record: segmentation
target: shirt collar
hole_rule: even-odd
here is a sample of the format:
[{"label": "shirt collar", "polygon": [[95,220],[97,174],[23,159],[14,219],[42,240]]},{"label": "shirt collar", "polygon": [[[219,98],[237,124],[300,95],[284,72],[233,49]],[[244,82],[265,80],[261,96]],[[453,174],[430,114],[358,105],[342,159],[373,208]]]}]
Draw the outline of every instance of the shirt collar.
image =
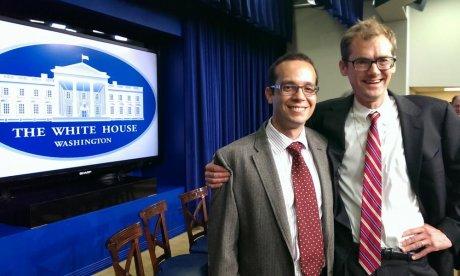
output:
[{"label": "shirt collar", "polygon": [[308,151],[308,141],[307,143],[305,128],[302,128],[302,130],[300,134],[296,139],[292,139],[280,132],[273,126],[271,122],[272,118],[271,117],[268,121],[266,128],[267,137],[272,147],[272,151],[276,154],[278,154],[286,150],[286,149],[291,143],[295,142],[299,142],[303,144],[306,150],[307,148]]}]

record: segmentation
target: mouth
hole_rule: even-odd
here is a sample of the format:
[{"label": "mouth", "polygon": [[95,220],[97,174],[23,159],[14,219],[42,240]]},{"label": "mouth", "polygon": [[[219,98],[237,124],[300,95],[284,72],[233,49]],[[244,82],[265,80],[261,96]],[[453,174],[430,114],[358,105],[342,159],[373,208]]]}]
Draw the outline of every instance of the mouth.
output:
[{"label": "mouth", "polygon": [[288,106],[289,109],[295,112],[303,112],[307,110],[307,107],[299,106]]},{"label": "mouth", "polygon": [[382,81],[383,83],[383,79],[372,79],[368,80],[365,80],[361,81],[368,85],[376,85],[381,83]]}]

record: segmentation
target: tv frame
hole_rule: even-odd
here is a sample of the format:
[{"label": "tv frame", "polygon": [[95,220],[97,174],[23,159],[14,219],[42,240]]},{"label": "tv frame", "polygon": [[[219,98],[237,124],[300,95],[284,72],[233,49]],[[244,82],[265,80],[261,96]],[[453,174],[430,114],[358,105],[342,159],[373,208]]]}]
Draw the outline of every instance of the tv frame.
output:
[{"label": "tv frame", "polygon": [[[0,199],[6,195],[8,190],[20,189],[31,186],[38,186],[39,182],[45,185],[49,185],[53,183],[61,183],[69,180],[72,182],[85,181],[97,179],[97,182],[101,182],[110,183],[104,179],[110,180],[114,178],[119,180],[131,172],[153,165],[163,158],[161,147],[162,141],[160,133],[161,129],[160,111],[161,109],[161,98],[157,90],[156,99],[155,97],[157,107],[156,112],[158,128],[158,155],[152,156],[109,162],[45,171],[11,176],[0,177]],[[144,47],[145,44],[135,40],[130,39],[129,42],[122,42],[110,39],[111,35],[105,34],[95,34],[86,29],[76,27],[80,31],[75,33],[64,30],[53,28],[44,24],[34,23],[25,20],[0,15],[0,20],[8,22],[45,30],[107,43],[138,50],[152,53],[156,55],[156,59],[157,69],[161,60],[161,54],[158,47]],[[157,88],[160,91],[161,83],[160,78],[161,74],[160,70],[157,70]]]}]

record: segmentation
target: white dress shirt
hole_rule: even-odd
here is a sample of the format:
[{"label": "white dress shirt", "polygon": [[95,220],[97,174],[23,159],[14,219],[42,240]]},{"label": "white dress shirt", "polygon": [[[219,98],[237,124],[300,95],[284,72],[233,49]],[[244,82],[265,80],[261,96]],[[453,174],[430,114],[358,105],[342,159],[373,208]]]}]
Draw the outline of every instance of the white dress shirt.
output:
[{"label": "white dress shirt", "polygon": [[424,222],[416,196],[412,190],[408,176],[400,124],[397,107],[393,98],[387,95],[379,108],[371,110],[362,105],[355,99],[345,123],[345,152],[343,160],[339,168],[339,190],[349,217],[354,241],[359,244],[359,234],[361,211],[361,204],[363,177],[364,155],[368,130],[371,122],[366,118],[368,114],[375,111],[380,112],[380,117],[377,123],[377,127],[381,143],[382,161],[382,219],[383,229],[381,245],[385,247],[398,248],[402,239],[402,233],[411,228],[422,226]]},{"label": "white dress shirt", "polygon": [[303,158],[311,174],[314,185],[320,218],[320,220],[322,215],[321,204],[322,204],[321,189],[319,178],[308,144],[305,134],[305,128],[303,128],[298,138],[293,140],[276,130],[271,123],[271,119],[267,122],[266,131],[272,154],[275,164],[281,186],[290,232],[292,248],[295,248],[293,260],[294,261],[295,275],[298,276],[302,276],[299,261],[300,257],[297,239],[297,232],[296,213],[294,203],[294,194],[291,176],[292,157],[288,152],[286,148],[293,142],[301,142],[305,147],[301,152]]}]

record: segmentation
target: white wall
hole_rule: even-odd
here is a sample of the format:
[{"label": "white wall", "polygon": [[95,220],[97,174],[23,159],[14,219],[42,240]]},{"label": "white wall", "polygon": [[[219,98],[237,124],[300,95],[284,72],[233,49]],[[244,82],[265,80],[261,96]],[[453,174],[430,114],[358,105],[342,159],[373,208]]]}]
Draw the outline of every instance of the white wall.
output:
[{"label": "white wall", "polygon": [[397,44],[396,55],[397,59],[396,66],[396,71],[394,75],[393,73],[391,84],[390,82],[389,89],[396,94],[409,94],[408,76],[409,56],[407,55],[408,51],[408,21],[402,20],[403,21],[386,22],[384,23],[388,26],[394,31],[397,39]]},{"label": "white wall", "polygon": [[410,8],[409,11],[410,22],[409,27],[409,37],[410,41],[409,50],[410,57],[409,66],[409,86],[460,86],[460,0],[433,0],[427,2],[423,12]]},{"label": "white wall", "polygon": [[339,70],[338,63],[340,59],[340,49],[339,45],[341,36],[346,28],[324,10],[308,8],[295,9],[295,29],[294,33],[295,37],[295,44],[293,48],[298,51],[306,54],[312,58],[317,68],[319,76],[319,82],[320,90],[318,96],[318,101],[324,100],[341,96],[344,92],[352,90],[346,78],[341,75]]}]

